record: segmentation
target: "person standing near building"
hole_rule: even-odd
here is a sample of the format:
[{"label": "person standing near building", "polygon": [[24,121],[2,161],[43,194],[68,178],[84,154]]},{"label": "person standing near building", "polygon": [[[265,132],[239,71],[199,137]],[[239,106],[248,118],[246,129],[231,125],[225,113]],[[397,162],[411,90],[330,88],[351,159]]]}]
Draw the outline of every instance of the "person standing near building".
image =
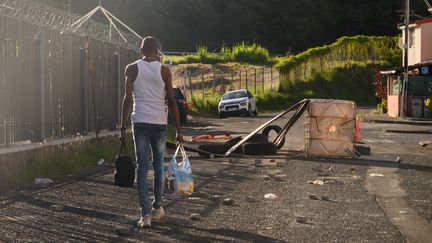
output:
[{"label": "person standing near building", "polygon": [[[172,75],[170,69],[162,65],[159,59],[159,54],[161,50],[161,46],[159,42],[156,38],[150,36],[143,39],[141,46],[141,51],[142,59],[128,65],[125,71],[125,93],[122,108],[121,133],[120,138],[124,143],[127,138],[127,132],[129,117],[131,119],[136,158],[138,166],[137,173],[137,179],[139,200],[139,204],[141,211],[141,217],[137,224],[140,227],[151,227],[151,220],[160,220],[164,214],[164,210],[162,206],[162,200],[164,177],[164,171],[163,167],[164,155],[166,145],[168,110],[173,119],[177,134],[176,137],[178,143],[183,143],[183,138],[179,118],[179,113],[173,93],[172,80]],[[147,179],[150,150],[153,149],[154,187],[154,198],[151,209],[148,201],[148,192]]]}]

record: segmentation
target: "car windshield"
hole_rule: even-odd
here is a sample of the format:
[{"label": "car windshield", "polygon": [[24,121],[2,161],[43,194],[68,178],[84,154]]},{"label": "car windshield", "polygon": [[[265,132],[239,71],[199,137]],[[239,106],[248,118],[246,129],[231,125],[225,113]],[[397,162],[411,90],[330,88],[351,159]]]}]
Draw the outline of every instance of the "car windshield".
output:
[{"label": "car windshield", "polygon": [[222,100],[227,100],[241,98],[247,97],[247,93],[244,91],[238,91],[234,92],[227,93],[223,96]]},{"label": "car windshield", "polygon": [[175,99],[183,99],[184,97],[180,89],[176,88],[174,88],[173,91]]}]

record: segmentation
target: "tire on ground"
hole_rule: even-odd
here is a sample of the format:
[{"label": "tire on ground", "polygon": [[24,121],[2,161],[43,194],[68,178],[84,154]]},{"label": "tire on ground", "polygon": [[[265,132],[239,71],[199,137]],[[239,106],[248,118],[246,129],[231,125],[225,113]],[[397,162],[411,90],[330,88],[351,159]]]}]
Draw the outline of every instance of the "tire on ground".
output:
[{"label": "tire on ground", "polygon": [[244,138],[241,136],[237,137],[235,137],[225,142],[225,143],[228,147],[232,147],[233,146],[242,140]]},{"label": "tire on ground", "polygon": [[[207,144],[203,144],[198,147],[201,150],[205,151],[209,153],[222,155],[226,153],[227,152],[229,148],[226,144],[216,143],[211,143]],[[200,156],[208,156],[208,154],[203,153],[199,153]]]},{"label": "tire on ground", "polygon": [[[282,130],[282,128],[280,126],[276,125],[269,125],[263,129],[262,134],[268,137],[270,132],[273,131],[275,131],[278,135]],[[280,149],[284,146],[285,142],[285,137],[283,137],[280,143],[277,147],[279,149]]]},{"label": "tire on ground", "polygon": [[277,152],[277,146],[270,142],[248,142],[244,144],[243,145],[243,153],[246,155],[275,155]]}]

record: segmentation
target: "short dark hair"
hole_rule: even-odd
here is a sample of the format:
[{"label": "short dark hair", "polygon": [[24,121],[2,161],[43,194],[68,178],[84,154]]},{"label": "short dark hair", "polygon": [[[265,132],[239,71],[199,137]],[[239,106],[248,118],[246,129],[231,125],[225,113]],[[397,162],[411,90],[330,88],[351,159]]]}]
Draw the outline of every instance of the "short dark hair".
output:
[{"label": "short dark hair", "polygon": [[156,38],[152,36],[149,36],[144,38],[141,45],[141,49],[144,55],[148,54],[147,55],[152,53],[156,53],[160,52],[162,48],[160,43]]}]

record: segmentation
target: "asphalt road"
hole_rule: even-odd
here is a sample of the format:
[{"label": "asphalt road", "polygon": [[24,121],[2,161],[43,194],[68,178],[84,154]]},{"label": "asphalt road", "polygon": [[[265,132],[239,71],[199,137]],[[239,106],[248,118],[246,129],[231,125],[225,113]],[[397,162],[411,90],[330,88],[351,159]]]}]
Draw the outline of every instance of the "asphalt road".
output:
[{"label": "asphalt road", "polygon": [[[369,194],[365,188],[368,167],[360,162],[350,164],[334,160],[316,160],[306,159],[301,156],[277,157],[275,162],[269,162],[267,157],[256,158],[252,157],[225,159],[206,159],[190,153],[197,193],[190,197],[178,196],[167,193],[165,197],[166,216],[161,223],[154,223],[152,229],[141,230],[133,226],[139,215],[136,188],[124,189],[113,186],[112,168],[108,167],[94,175],[67,180],[48,187],[22,191],[0,201],[0,241],[11,242],[44,242],[48,241],[97,242],[309,242],[405,242],[400,230],[392,224],[376,201],[374,195]],[[431,194],[432,172],[427,170],[431,163],[431,148],[420,148],[417,141],[429,138],[425,135],[407,134],[400,135],[386,133],[382,129],[419,129],[400,125],[362,124],[362,137],[372,148],[373,153],[382,156],[402,156],[404,163],[416,165],[399,170],[403,179],[402,184],[409,195],[410,203],[421,215],[431,220]],[[246,134],[273,116],[269,115],[252,118],[238,117],[223,119],[194,119],[186,128],[185,134],[189,136],[206,133],[219,133]],[[303,125],[300,120],[288,135],[284,150],[301,150],[303,146]],[[306,183],[318,179],[328,181],[323,186]],[[201,220],[190,220],[191,213],[201,214]],[[234,205],[224,205],[223,199],[231,198]],[[266,199],[265,194],[274,193],[278,199]],[[304,217],[306,222],[296,222],[299,216]],[[312,200],[313,196],[329,200]],[[60,204],[60,210],[52,207]]]}]

